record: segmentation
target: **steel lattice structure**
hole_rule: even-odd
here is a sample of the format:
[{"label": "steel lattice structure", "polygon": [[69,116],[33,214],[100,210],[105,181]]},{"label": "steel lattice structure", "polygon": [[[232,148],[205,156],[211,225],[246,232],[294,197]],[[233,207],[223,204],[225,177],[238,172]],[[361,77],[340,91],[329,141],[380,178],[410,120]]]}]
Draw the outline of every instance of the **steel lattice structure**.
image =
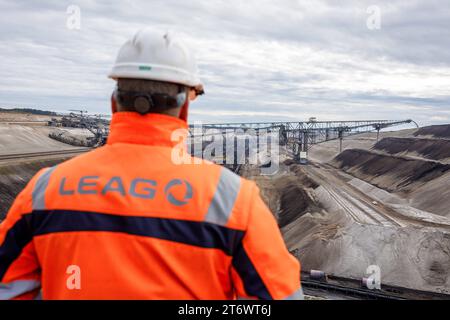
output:
[{"label": "steel lattice structure", "polygon": [[406,124],[413,124],[418,127],[417,123],[410,119],[406,120],[371,120],[349,121],[317,121],[295,122],[260,122],[238,123],[222,123],[198,125],[190,125],[191,135],[194,137],[211,135],[211,129],[216,134],[223,134],[238,130],[242,131],[251,130],[257,134],[259,131],[264,130],[271,132],[278,131],[281,145],[289,145],[295,155],[297,155],[302,151],[307,152],[309,147],[314,144],[332,140],[339,139],[342,150],[342,138],[361,133],[377,131],[377,138],[381,129]]}]

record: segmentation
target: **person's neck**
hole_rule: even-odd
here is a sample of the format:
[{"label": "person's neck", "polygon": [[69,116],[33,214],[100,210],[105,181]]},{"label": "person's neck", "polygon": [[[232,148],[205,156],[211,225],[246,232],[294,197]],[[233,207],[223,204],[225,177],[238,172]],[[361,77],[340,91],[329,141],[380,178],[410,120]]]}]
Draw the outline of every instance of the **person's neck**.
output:
[{"label": "person's neck", "polygon": [[141,115],[135,112],[116,112],[113,115],[110,127],[110,132],[107,143],[109,144],[120,143],[130,143],[148,145],[155,145],[168,146],[172,147],[178,144],[182,141],[185,142],[188,134],[188,126],[186,122],[176,117],[164,114],[149,113],[145,115]]}]

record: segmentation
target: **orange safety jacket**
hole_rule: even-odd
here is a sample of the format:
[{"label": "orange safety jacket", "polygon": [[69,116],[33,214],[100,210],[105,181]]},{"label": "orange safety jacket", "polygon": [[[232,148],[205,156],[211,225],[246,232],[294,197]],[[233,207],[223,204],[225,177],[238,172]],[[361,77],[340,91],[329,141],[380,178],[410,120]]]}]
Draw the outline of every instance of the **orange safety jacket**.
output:
[{"label": "orange safety jacket", "polygon": [[[196,158],[190,163],[176,163],[173,152],[180,143],[186,140],[187,126],[185,122],[173,117],[156,114],[141,115],[129,112],[120,112],[113,115],[109,137],[106,145],[50,168],[41,169],[18,196],[0,227],[0,299],[35,298],[38,293],[44,299],[233,299],[237,298],[286,299],[302,298],[299,261],[289,254],[273,216],[260,197],[256,184],[242,178],[223,167]],[[181,130],[185,132],[180,141],[175,141],[173,133]]]}]

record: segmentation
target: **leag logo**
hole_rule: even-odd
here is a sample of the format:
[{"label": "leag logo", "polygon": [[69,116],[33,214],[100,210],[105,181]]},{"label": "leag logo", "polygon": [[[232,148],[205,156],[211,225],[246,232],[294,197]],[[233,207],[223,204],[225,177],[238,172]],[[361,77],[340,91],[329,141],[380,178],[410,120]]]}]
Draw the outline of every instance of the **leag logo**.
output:
[{"label": "leag logo", "polygon": [[[172,179],[166,186],[164,190],[166,197],[167,200],[172,204],[176,206],[181,206],[187,204],[189,201],[193,196],[193,190],[191,184],[185,180],[177,179]],[[175,197],[172,191],[175,186],[179,186],[184,187],[185,192],[183,197]]]}]

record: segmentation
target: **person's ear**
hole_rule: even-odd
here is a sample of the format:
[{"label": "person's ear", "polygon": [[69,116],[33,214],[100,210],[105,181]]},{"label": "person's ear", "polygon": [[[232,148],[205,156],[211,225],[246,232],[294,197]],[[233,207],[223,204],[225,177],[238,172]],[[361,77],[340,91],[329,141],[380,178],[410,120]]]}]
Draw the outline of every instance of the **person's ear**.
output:
[{"label": "person's ear", "polygon": [[115,94],[113,91],[111,98],[111,109],[113,114],[117,112],[117,103],[116,101]]},{"label": "person's ear", "polygon": [[196,90],[194,88],[190,88],[192,89],[189,89],[189,93],[188,97],[190,101],[192,101],[196,100],[197,96],[198,96]]},{"label": "person's ear", "polygon": [[195,87],[191,87],[189,90],[189,99],[190,101],[194,101],[198,96],[204,94],[204,88],[202,84],[200,84]]}]

